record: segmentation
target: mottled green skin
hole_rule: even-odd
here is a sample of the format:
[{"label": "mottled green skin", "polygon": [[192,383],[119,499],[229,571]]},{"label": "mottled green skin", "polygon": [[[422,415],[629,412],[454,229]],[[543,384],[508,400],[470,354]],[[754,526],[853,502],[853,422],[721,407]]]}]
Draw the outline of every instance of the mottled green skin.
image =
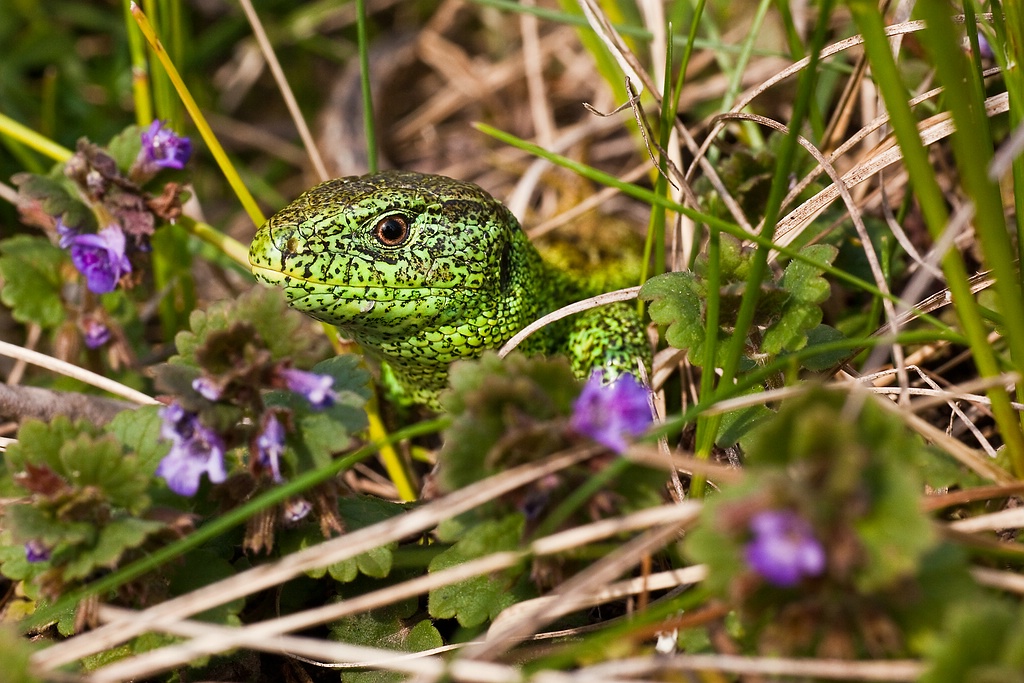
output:
[{"label": "mottled green skin", "polygon": [[[486,349],[498,348],[524,326],[552,310],[592,294],[586,286],[544,262],[509,210],[478,186],[444,177],[407,172],[385,172],[372,175],[331,180],[312,188],[267,221],[252,239],[249,256],[254,275],[261,281],[283,287],[289,305],[317,319],[331,323],[387,364],[407,400],[437,408],[437,395],[446,386],[448,365],[455,360],[479,356]],[[637,356],[648,360],[649,348],[639,318],[630,306],[619,304],[582,314],[533,335],[522,348],[531,353],[567,353],[578,376],[586,376],[594,367],[607,367],[610,376],[635,369]],[[375,228],[382,219],[399,215],[408,218],[408,238],[391,247],[376,237]]]}]

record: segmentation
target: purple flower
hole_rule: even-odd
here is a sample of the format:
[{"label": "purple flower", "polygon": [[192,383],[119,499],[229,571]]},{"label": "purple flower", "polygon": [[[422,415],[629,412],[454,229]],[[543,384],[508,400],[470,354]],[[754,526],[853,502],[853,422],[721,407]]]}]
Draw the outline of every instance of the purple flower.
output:
[{"label": "purple flower", "polygon": [[111,333],[108,327],[96,318],[92,317],[86,317],[81,320],[81,327],[83,334],[84,343],[90,349],[97,349],[109,342],[111,338]]},{"label": "purple flower", "polygon": [[142,147],[137,164],[152,174],[161,169],[172,169],[179,170],[183,168],[191,156],[192,149],[191,140],[187,137],[178,135],[171,130],[163,127],[165,123],[155,119],[147,129],[141,133]]},{"label": "purple flower", "polygon": [[257,460],[262,467],[270,469],[274,483],[279,483],[283,481],[280,471],[280,457],[283,453],[285,442],[285,432],[281,423],[273,413],[268,413],[263,424],[263,428],[256,439],[257,453]]},{"label": "purple flower", "polygon": [[113,225],[104,228],[97,233],[80,233],[68,228],[59,227],[61,246],[69,249],[73,264],[86,278],[88,288],[95,293],[108,293],[114,290],[122,276],[131,272],[131,266],[126,254],[126,239],[119,226]]},{"label": "purple flower", "polygon": [[58,244],[63,249],[67,249],[71,246],[73,238],[79,234],[77,230],[68,226],[63,223],[62,219],[58,217],[56,220],[56,229],[59,239]]},{"label": "purple flower", "polygon": [[570,425],[576,432],[589,437],[617,453],[624,453],[628,446],[628,440],[643,434],[653,420],[648,401],[648,391],[632,374],[624,374],[610,384],[604,384],[601,371],[595,371],[588,380],[573,407]]},{"label": "purple flower", "polygon": [[218,434],[201,423],[195,414],[187,411],[175,402],[158,411],[162,419],[161,436],[172,441],[172,448],[159,464],[155,474],[164,478],[171,490],[180,495],[191,496],[197,492],[202,473],[206,472],[211,482],[222,483],[227,477],[224,465],[225,445]]},{"label": "purple flower", "polygon": [[286,520],[291,523],[296,523],[306,517],[312,510],[312,504],[304,498],[291,498],[286,501],[283,508],[283,513]]},{"label": "purple flower", "polygon": [[286,368],[279,371],[281,377],[284,381],[287,388],[292,391],[303,395],[309,402],[314,409],[319,410],[331,407],[337,399],[336,393],[332,390],[333,380],[331,376],[318,374],[291,368]]},{"label": "purple flower", "polygon": [[979,51],[981,57],[989,60],[994,59],[995,55],[991,45],[983,34],[979,33],[978,35]]},{"label": "purple flower", "polygon": [[208,400],[212,401],[216,401],[220,399],[223,393],[223,389],[211,378],[204,375],[193,380],[192,386],[195,391]]},{"label": "purple flower", "polygon": [[24,544],[26,560],[31,563],[43,562],[49,560],[51,553],[51,549],[40,541],[36,540],[30,540]]},{"label": "purple flower", "polygon": [[751,518],[750,528],[754,538],[745,546],[745,559],[752,569],[769,583],[781,587],[790,587],[796,585],[804,578],[818,576],[824,571],[826,558],[823,546],[815,537],[810,524],[796,513],[789,510],[765,510]]}]

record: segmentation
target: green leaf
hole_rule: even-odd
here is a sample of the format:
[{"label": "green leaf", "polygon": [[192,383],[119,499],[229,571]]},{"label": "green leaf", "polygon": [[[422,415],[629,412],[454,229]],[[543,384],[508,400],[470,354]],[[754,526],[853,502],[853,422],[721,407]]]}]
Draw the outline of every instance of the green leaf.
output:
[{"label": "green leaf", "polygon": [[4,455],[8,469],[13,473],[24,472],[28,464],[45,465],[58,473],[63,469],[60,457],[60,449],[63,444],[81,434],[95,435],[99,433],[97,429],[84,422],[73,423],[64,416],[59,416],[49,423],[36,420],[27,420],[19,429],[17,442],[9,446]]},{"label": "green leaf", "polygon": [[854,525],[866,555],[866,560],[863,570],[857,578],[862,591],[873,591],[891,585],[895,580],[913,573],[918,566],[921,557],[935,543],[935,532],[930,522],[920,511],[917,499],[922,489],[919,478],[900,464],[892,461],[865,469],[864,478],[874,503]]},{"label": "green leaf", "polygon": [[58,519],[37,507],[29,504],[16,504],[8,507],[4,514],[4,522],[11,530],[17,540],[21,542],[37,540],[50,547],[88,545],[94,542],[97,532],[92,523],[86,521],[72,522]]},{"label": "green leaf", "polygon": [[43,563],[29,563],[23,546],[14,542],[9,533],[5,532],[4,543],[0,543],[0,572],[6,577],[15,581],[21,581],[33,575],[33,570],[39,567]]},{"label": "green leaf", "polygon": [[569,415],[580,388],[565,358],[528,357],[515,352],[502,361],[492,351],[473,361],[461,361],[453,364],[450,374],[451,390],[442,395],[441,402],[454,419],[444,435],[444,445],[438,457],[438,480],[443,490],[454,490],[516,465],[535,460],[566,447],[564,418]]},{"label": "green leaf", "polygon": [[137,158],[142,148],[141,131],[137,125],[129,125],[110,140],[106,148],[107,153],[112,157],[121,171],[127,173]]},{"label": "green leaf", "polygon": [[718,447],[728,447],[738,443],[753,429],[774,415],[773,411],[760,404],[728,412],[723,415],[721,425],[715,442]]},{"label": "green leaf", "polygon": [[39,648],[25,637],[19,634],[13,624],[5,623],[0,626],[0,650],[3,654],[3,672],[2,676],[4,683],[37,683],[42,680],[31,673],[33,668],[30,664],[31,655]]},{"label": "green leaf", "polygon": [[[649,311],[652,320],[657,324],[667,326],[664,335],[666,342],[675,348],[687,350],[687,355],[691,362],[700,365],[704,358],[705,328],[704,303],[707,295],[704,283],[691,272],[674,272],[663,274],[650,279],[641,288],[639,298],[650,302]],[[720,333],[715,342],[720,349],[727,339],[726,335]]]},{"label": "green leaf", "polygon": [[[357,645],[363,645],[405,652],[420,652],[440,647],[444,644],[441,635],[430,621],[425,619],[410,625],[416,610],[416,600],[406,600],[389,606],[339,620],[330,626],[331,637],[335,640]],[[405,675],[395,672],[368,669],[363,671],[346,670],[341,677],[345,683],[396,683],[406,679]]]},{"label": "green leaf", "polygon": [[327,359],[316,364],[311,370],[316,373],[330,375],[334,380],[333,389],[338,396],[338,402],[345,405],[361,407],[371,395],[370,383],[371,377],[364,365],[361,356],[354,354],[341,354]]},{"label": "green leaf", "polygon": [[[761,352],[775,356],[783,350],[797,351],[807,344],[807,332],[817,326],[822,320],[821,304],[830,294],[830,285],[822,276],[822,270],[803,261],[794,259],[787,267],[780,284],[789,295],[782,307],[779,317],[764,333],[761,348]],[[831,245],[819,244],[805,247],[800,253],[816,261],[831,264],[839,251]]]},{"label": "green leaf", "polygon": [[[350,558],[327,566],[327,571],[334,580],[340,583],[349,583],[355,580],[358,575],[358,566],[355,558]],[[313,578],[319,578],[312,574]]]},{"label": "green leaf", "polygon": [[930,667],[918,680],[922,683],[1024,683],[1024,615],[1020,608],[1011,608],[1007,603],[990,600],[962,602],[951,609],[943,635],[934,645],[929,657]]},{"label": "green leaf", "polygon": [[204,310],[193,311],[189,319],[190,330],[177,333],[175,340],[178,354],[170,359],[170,363],[179,363],[199,366],[195,351],[205,344],[208,336],[213,332],[227,330],[235,321],[251,324],[259,341],[269,349],[274,360],[291,358],[297,367],[307,367],[329,354],[329,345],[325,337],[310,319],[287,307],[280,288],[254,287],[235,299],[215,302]]},{"label": "green leaf", "polygon": [[393,546],[377,548],[358,555],[355,559],[359,572],[373,578],[386,578],[391,571],[393,559]]},{"label": "green leaf", "polygon": [[63,577],[65,581],[84,579],[96,570],[106,568],[112,569],[116,567],[123,554],[130,549],[140,546],[150,535],[164,529],[164,523],[134,518],[123,518],[111,521],[100,530],[95,544],[86,551],[80,551],[75,558],[64,567]]},{"label": "green leaf", "polygon": [[28,199],[37,201],[42,211],[50,216],[60,217],[66,226],[87,232],[95,232],[97,228],[96,215],[78,197],[78,192],[73,182],[65,176],[63,162],[54,165],[49,175],[44,175],[29,173],[18,173],[11,180],[18,186],[20,195]]},{"label": "green leaf", "polygon": [[[392,542],[319,570],[308,571],[307,575],[313,578],[322,578],[326,573],[339,583],[349,583],[357,579],[361,574],[375,578],[384,578],[390,574],[393,566],[393,553],[398,546],[397,542]],[[339,512],[346,529],[352,531],[383,521],[403,512],[406,508],[402,505],[366,496],[355,496],[339,500]],[[281,537],[280,546],[283,553],[288,553],[314,546],[323,540],[321,533],[316,527],[287,532]]]},{"label": "green leaf", "polygon": [[67,264],[68,258],[64,252],[43,238],[21,235],[0,242],[0,277],[5,282],[0,292],[0,301],[12,310],[13,317],[21,323],[35,323],[46,329],[54,328],[66,319],[65,307],[61,296],[62,279],[61,268]]},{"label": "green leaf", "polygon": [[85,433],[61,445],[59,453],[62,469],[57,472],[78,488],[94,487],[102,491],[111,504],[137,514],[148,508],[149,499],[146,493],[152,477],[143,471],[136,457],[124,455],[121,443],[112,434],[97,439]]},{"label": "green leaf", "polygon": [[[835,350],[804,358],[802,362],[807,369],[814,371],[824,371],[846,359],[850,354],[850,350]],[[839,330],[828,325],[820,324],[806,332],[807,348],[811,349],[815,346],[843,340],[847,337]]]},{"label": "green leaf", "polygon": [[[477,626],[494,617],[504,609],[518,601],[513,588],[521,570],[515,569],[495,574],[477,577],[430,591],[428,602],[428,611],[433,618],[456,618],[463,627]],[[498,520],[487,520],[471,528],[457,543],[434,558],[427,567],[430,572],[435,572],[498,552],[514,550],[519,547],[525,523],[522,514],[512,514]]]},{"label": "green leaf", "polygon": [[[191,552],[180,562],[173,565],[169,577],[169,587],[173,595],[183,595],[237,574],[235,567],[220,555],[208,549],[201,548]],[[241,597],[197,614],[191,618],[214,623],[233,625],[238,623],[237,616],[245,605],[246,599]]]},{"label": "green leaf", "polygon": [[[358,431],[362,427],[350,428],[354,414],[338,406],[322,411],[313,411],[303,407],[300,402],[304,399],[295,396],[295,400],[289,402],[296,412],[297,436],[289,441],[294,444],[300,458],[300,463],[315,469],[324,467],[331,463],[335,454],[344,450],[350,445],[353,431]],[[361,418],[365,424],[365,412]]]},{"label": "green leaf", "polygon": [[353,354],[345,354],[317,364],[312,371],[322,374],[327,374],[334,378],[333,389],[337,396],[336,404],[324,410],[314,410],[303,397],[291,392],[281,391],[268,395],[265,402],[269,405],[279,405],[292,409],[297,427],[297,437],[289,441],[294,444],[302,463],[307,467],[319,468],[330,464],[335,454],[348,448],[352,435],[365,429],[368,423],[365,407],[369,394],[369,373],[361,366],[361,359]]},{"label": "green leaf", "polygon": [[135,409],[121,412],[106,426],[107,431],[115,436],[125,448],[134,453],[138,461],[141,471],[153,475],[160,461],[167,453],[170,447],[169,442],[160,439],[161,419],[159,415],[160,406],[144,406]]}]

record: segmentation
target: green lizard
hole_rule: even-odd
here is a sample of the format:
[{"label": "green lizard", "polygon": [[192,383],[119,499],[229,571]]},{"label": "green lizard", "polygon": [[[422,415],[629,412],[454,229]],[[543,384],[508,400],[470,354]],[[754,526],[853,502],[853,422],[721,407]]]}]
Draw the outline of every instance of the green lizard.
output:
[{"label": "green lizard", "polygon": [[[447,384],[447,368],[453,360],[472,358],[499,346],[532,321],[564,305],[595,294],[588,286],[544,261],[509,210],[478,186],[441,176],[389,171],[365,176],[331,180],[312,188],[267,221],[257,232],[250,247],[249,260],[257,280],[282,287],[290,305],[316,319],[332,324],[386,364],[401,390],[402,399],[438,408],[437,397]],[[585,378],[594,368],[606,368],[608,377],[636,370],[638,357],[649,363],[650,348],[634,307],[620,303],[582,313],[544,328],[521,346],[526,353],[567,354],[576,375]]]}]

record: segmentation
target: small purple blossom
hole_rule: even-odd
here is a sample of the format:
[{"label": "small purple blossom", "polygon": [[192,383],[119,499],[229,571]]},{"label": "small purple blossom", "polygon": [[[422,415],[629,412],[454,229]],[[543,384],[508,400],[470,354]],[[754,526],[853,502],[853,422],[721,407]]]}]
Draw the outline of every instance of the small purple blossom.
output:
[{"label": "small purple blossom", "polygon": [[644,433],[653,420],[648,401],[648,391],[632,374],[624,374],[610,384],[604,384],[601,371],[595,371],[590,377],[574,404],[569,426],[578,433],[589,437],[619,454],[624,453],[628,446],[628,441]]},{"label": "small purple blossom", "polygon": [[180,495],[191,496],[197,492],[202,474],[205,472],[213,484],[223,482],[227,476],[224,464],[225,446],[220,436],[200,422],[197,415],[187,411],[175,402],[158,411],[162,419],[161,437],[172,441],[171,450],[161,461],[156,471],[157,475],[163,477],[171,490]]},{"label": "small purple blossom", "polygon": [[789,510],[766,510],[755,515],[749,523],[753,538],[745,547],[745,559],[752,569],[769,583],[781,587],[792,587],[805,578],[817,576],[823,572],[826,560],[823,545],[815,538],[810,524],[796,513]]},{"label": "small purple blossom", "polygon": [[304,396],[315,410],[319,410],[331,407],[337,401],[337,394],[332,390],[333,380],[331,376],[314,373],[291,368],[286,368],[278,371],[288,389]]},{"label": "small purple blossom", "polygon": [[73,238],[79,234],[78,230],[68,226],[63,223],[62,219],[58,217],[55,225],[59,240],[58,241],[59,246],[63,249],[67,249],[71,246]]},{"label": "small purple blossom", "polygon": [[51,549],[39,540],[30,540],[24,544],[26,560],[31,563],[43,562],[49,560],[51,553]]},{"label": "small purple blossom", "polygon": [[93,317],[86,317],[81,320],[81,326],[84,342],[87,348],[92,349],[97,349],[108,343],[111,338],[111,333],[108,327],[99,320]]},{"label": "small purple blossom", "polygon": [[192,387],[195,391],[208,400],[213,401],[219,400],[223,394],[223,390],[216,381],[209,377],[205,376],[201,376],[193,380]]},{"label": "small purple blossom", "polygon": [[979,32],[978,35],[979,53],[982,58],[990,60],[994,59],[995,55],[992,47],[985,35]]},{"label": "small purple blossom", "polygon": [[179,170],[183,168],[190,158],[192,150],[192,144],[188,137],[178,135],[168,128],[164,128],[164,122],[155,119],[149,127],[141,133],[142,147],[139,158],[139,165],[147,171],[153,173],[160,169],[172,169]]},{"label": "small purple blossom", "polygon": [[77,270],[86,277],[87,285],[90,290],[98,294],[113,292],[122,276],[131,272],[131,266],[126,254],[126,239],[120,227],[113,225],[104,228],[97,233],[80,233],[58,224],[61,246],[69,249],[72,261]]},{"label": "small purple blossom", "polygon": [[257,459],[261,467],[269,468],[274,482],[279,483],[283,481],[280,471],[280,458],[284,451],[285,441],[285,429],[274,413],[268,413],[263,422],[263,428],[256,438],[257,454]]},{"label": "small purple blossom", "polygon": [[304,498],[291,498],[286,501],[283,508],[283,513],[286,520],[291,523],[295,523],[302,520],[311,512],[313,507],[311,503]]}]

